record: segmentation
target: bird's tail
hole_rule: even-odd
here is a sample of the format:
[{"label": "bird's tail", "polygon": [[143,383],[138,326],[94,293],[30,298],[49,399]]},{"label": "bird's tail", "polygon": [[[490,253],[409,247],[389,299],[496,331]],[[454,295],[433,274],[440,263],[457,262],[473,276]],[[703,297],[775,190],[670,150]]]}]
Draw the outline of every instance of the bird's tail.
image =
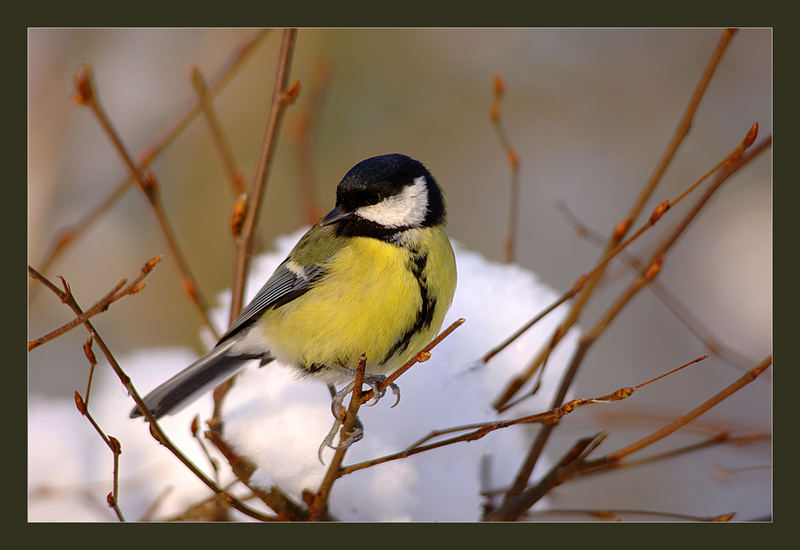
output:
[{"label": "bird's tail", "polygon": [[[144,403],[156,418],[179,411],[210,388],[223,382],[232,376],[245,365],[248,360],[257,359],[262,359],[262,365],[271,359],[236,353],[232,350],[234,342],[228,341],[219,345],[177,374],[153,390],[144,397]],[[137,405],[130,413],[131,418],[143,416],[142,412]]]}]

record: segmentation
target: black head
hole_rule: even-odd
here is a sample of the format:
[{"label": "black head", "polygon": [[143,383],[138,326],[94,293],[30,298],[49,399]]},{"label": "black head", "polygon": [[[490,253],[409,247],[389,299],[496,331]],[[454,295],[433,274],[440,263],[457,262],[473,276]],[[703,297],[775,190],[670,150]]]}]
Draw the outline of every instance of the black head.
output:
[{"label": "black head", "polygon": [[351,235],[381,236],[412,228],[439,225],[445,220],[445,205],[441,190],[432,176],[422,163],[410,157],[400,154],[388,154],[370,158],[360,162],[350,169],[338,185],[336,207],[324,220],[324,224],[339,223],[338,234]]}]

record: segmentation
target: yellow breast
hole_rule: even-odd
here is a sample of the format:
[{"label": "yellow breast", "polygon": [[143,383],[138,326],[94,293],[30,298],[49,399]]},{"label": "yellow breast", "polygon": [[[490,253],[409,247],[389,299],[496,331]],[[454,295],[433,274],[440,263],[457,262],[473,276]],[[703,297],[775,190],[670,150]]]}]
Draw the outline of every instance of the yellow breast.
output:
[{"label": "yellow breast", "polygon": [[354,369],[362,352],[367,354],[367,371],[374,374],[394,370],[416,353],[438,333],[455,291],[456,273],[453,251],[442,227],[410,233],[407,248],[372,238],[354,237],[326,264],[327,274],[319,283],[299,298],[265,314],[262,326],[271,350],[280,361],[307,369],[336,365]]}]

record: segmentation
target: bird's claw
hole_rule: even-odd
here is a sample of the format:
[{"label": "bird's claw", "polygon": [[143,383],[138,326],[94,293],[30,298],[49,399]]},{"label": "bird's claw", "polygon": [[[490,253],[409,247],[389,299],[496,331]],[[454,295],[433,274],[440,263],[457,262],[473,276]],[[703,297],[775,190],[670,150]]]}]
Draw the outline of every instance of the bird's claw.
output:
[{"label": "bird's claw", "polygon": [[[324,464],[322,453],[326,447],[336,450],[346,449],[354,443],[362,439],[364,434],[364,428],[362,422],[357,418],[352,432],[348,434],[344,440],[340,440],[340,444],[336,446],[333,444],[337,431],[342,425],[345,415],[344,400],[347,395],[352,392],[355,382],[349,383],[333,395],[331,403],[331,411],[334,418],[333,426],[323,440],[318,451],[318,459]],[[380,384],[387,378],[382,375],[366,375],[363,381],[373,389],[373,398],[365,405],[374,406],[385,394],[386,389],[380,390]],[[398,385],[390,382],[389,387],[396,399],[391,407],[395,407],[400,402],[400,390]]]},{"label": "bird's claw", "polygon": [[363,425],[357,417],[352,431],[348,433],[344,439],[340,439],[340,444],[337,446],[333,444],[334,439],[337,432],[342,423],[337,417],[330,430],[322,442],[318,450],[318,457],[321,463],[324,464],[322,457],[323,450],[327,447],[335,451],[347,449],[352,444],[362,439],[364,434],[364,430]]}]

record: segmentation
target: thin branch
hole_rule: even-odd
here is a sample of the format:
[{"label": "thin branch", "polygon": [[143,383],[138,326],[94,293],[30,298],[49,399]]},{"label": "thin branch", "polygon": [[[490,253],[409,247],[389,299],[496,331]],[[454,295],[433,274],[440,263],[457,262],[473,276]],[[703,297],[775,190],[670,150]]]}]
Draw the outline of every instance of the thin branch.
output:
[{"label": "thin branch", "polygon": [[[65,252],[67,248],[92,227],[124,194],[133,182],[133,178],[127,176],[114,187],[111,193],[90,210],[78,221],[57,231],[52,240],[49,250],[39,264],[42,271],[46,273],[58,257]],[[267,35],[270,29],[262,29],[238,47],[213,81],[208,91],[208,99],[217,96],[239,71],[258,45]],[[198,101],[179,118],[161,139],[147,149],[140,157],[139,169],[143,171],[159,156],[164,149],[174,141],[203,109]],[[34,286],[30,288],[32,296],[38,286]]]},{"label": "thin branch", "polygon": [[136,294],[144,288],[145,284],[141,282],[152,270],[157,263],[161,260],[162,256],[158,256],[149,260],[143,267],[139,276],[124,289],[120,291],[127,281],[123,278],[114,288],[82,315],[77,317],[66,324],[43,336],[28,342],[28,350],[29,352],[39,346],[55,338],[77,326],[86,320],[98,314],[107,310],[110,305],[125,296]]},{"label": "thin branch", "polygon": [[[430,352],[445,338],[465,322],[465,318],[459,318],[446,328],[435,338],[414,356],[403,365],[385,378],[378,384],[378,390],[382,391],[387,388],[404,373],[417,363],[427,361],[430,357]],[[367,402],[374,397],[375,389],[371,389],[361,395],[361,403]]]},{"label": "thin branch", "polygon": [[701,450],[720,445],[741,445],[771,440],[771,432],[760,432],[739,436],[731,436],[730,432],[724,431],[702,441],[646,457],[633,460],[618,460],[611,462],[606,462],[603,458],[586,461],[575,474],[576,478],[612,470],[642,466]]},{"label": "thin branch", "polygon": [[[667,211],[686,197],[704,181],[713,174],[729,167],[740,160],[744,151],[751,146],[757,134],[758,126],[757,121],[752,126],[742,141],[726,156],[673,200],[665,200],[655,208],[648,220],[637,231],[608,254],[587,274],[582,275],[573,283],[573,288],[498,346],[488,352],[483,358],[484,363],[513,342],[543,317],[557,306],[578,293],[589,283],[595,289],[599,281],[597,275],[604,272],[609,263],[628,246],[658,222]],[[493,405],[498,412],[502,412],[511,406],[510,401],[537,370],[544,367],[551,353],[563,337],[562,328],[568,324],[567,320],[555,330],[548,345],[543,348],[526,370],[513,378],[507,385],[502,394]],[[521,399],[513,402],[518,403]]]},{"label": "thin branch", "polygon": [[289,89],[289,72],[296,36],[296,29],[287,29],[283,32],[273,91],[255,179],[248,200],[248,208],[241,235],[236,242],[237,248],[230,318],[230,324],[235,320],[242,308],[246,275],[253,243],[253,239],[259,216],[262,201],[280,126],[285,110],[295,99],[299,91],[299,86],[297,82]]},{"label": "thin branch", "polygon": [[[250,483],[250,478],[257,467],[254,463],[247,458],[239,455],[229,446],[222,436],[222,422],[215,418],[206,421],[210,429],[204,432],[205,437],[221,452],[228,462],[233,472],[240,481],[268,506],[275,512],[279,521],[303,521],[308,520],[308,513],[295,503],[282,491],[276,485],[265,490],[255,485]],[[277,518],[266,516],[261,521],[273,521]]]},{"label": "thin branch", "polygon": [[120,522],[126,522],[119,505],[119,456],[121,453],[121,447],[119,442],[114,436],[107,436],[89,412],[86,402],[80,395],[78,391],[74,391],[74,395],[75,403],[78,410],[87,419],[104,442],[112,452],[113,458],[112,491],[108,493],[106,499],[108,504],[114,511]]},{"label": "thin branch", "polygon": [[[647,287],[673,314],[680,321],[699,338],[712,354],[731,364],[744,369],[746,364],[751,364],[755,362],[718,341],[711,333],[711,329],[707,327],[670,291],[659,282],[660,281],[655,280]],[[573,213],[569,209],[563,201],[559,200],[556,206],[562,213],[567,222],[571,224],[577,234],[596,246],[602,246],[603,238],[600,233],[588,227]],[[620,259],[631,269],[635,271],[643,269],[643,262],[628,252],[620,253]]]},{"label": "thin branch", "polygon": [[[769,136],[720,170],[712,183],[681,221],[656,248],[646,266],[598,321],[590,331],[583,335],[564,375],[552,403],[552,408],[559,406],[563,401],[583,361],[591,346],[636,294],[658,275],[666,254],[719,187],[742,166],[766,149],[772,142]],[[508,498],[519,493],[526,487],[535,465],[555,425],[546,425],[541,428],[508,494]]]},{"label": "thin branch", "polygon": [[494,93],[494,100],[490,109],[490,119],[496,131],[497,137],[510,165],[511,173],[507,234],[504,245],[504,256],[507,263],[514,262],[519,208],[519,183],[520,161],[516,150],[512,147],[501,118],[501,100],[504,93],[504,83],[500,75],[495,75],[493,83]]},{"label": "thin branch", "polygon": [[[252,518],[264,521],[269,521],[269,517],[247,506],[230,494],[220,488],[177,448],[165,434],[127,375],[123,370],[91,322],[87,320],[83,324],[105,356],[109,364],[143,414],[150,427],[151,435],[163,445],[185,465],[196,477],[233,507]],[[78,315],[82,315],[83,312],[72,294],[66,281],[62,278],[64,290],[59,289],[43,275],[29,266],[29,271],[36,279],[41,281]]]},{"label": "thin branch", "polygon": [[533,519],[544,516],[578,515],[583,516],[589,516],[604,520],[613,521],[622,521],[621,515],[641,515],[657,517],[667,520],[676,520],[702,522],[729,522],[736,516],[735,512],[711,516],[695,516],[684,514],[658,511],[638,510],[612,509],[605,510],[573,509],[549,509],[540,511],[526,513],[524,517],[527,519]]},{"label": "thin branch", "polygon": [[184,290],[195,305],[203,321],[217,339],[218,335],[207,314],[207,305],[191,272],[187,262],[179,246],[174,231],[169,222],[163,206],[159,185],[152,172],[143,173],[131,157],[100,103],[93,77],[91,66],[87,64],[82,64],[76,76],[76,92],[75,101],[90,108],[125,163],[131,175],[136,181],[150,204],[170,250],[182,275],[182,281]]},{"label": "thin branch", "polygon": [[[691,97],[682,117],[662,157],[625,218],[615,228],[601,257],[605,258],[616,249],[652,194],[689,130],[696,111],[721,58],[736,31],[735,29],[725,29],[713,54]],[[560,340],[578,320],[582,311],[605,271],[606,262],[600,262],[603,267],[595,270],[578,297],[566,317],[555,331],[549,345],[543,348],[535,358],[524,375],[524,380],[528,379],[545,361]],[[517,379],[512,382],[504,393],[493,405],[500,411],[524,383]]]},{"label": "thin branch", "polygon": [[[494,431],[507,428],[515,425],[537,423],[548,425],[555,423],[564,416],[571,413],[579,407],[590,404],[607,403],[626,399],[632,395],[637,389],[704,359],[708,356],[702,356],[664,374],[648,381],[632,387],[621,388],[609,394],[598,397],[575,399],[554,409],[509,420],[478,423],[439,430],[434,430],[402,451],[342,468],[339,472],[339,477],[355,471],[398,459],[403,459],[424,452],[456,443],[475,441]],[[473,430],[467,433],[444,440],[422,446],[425,441],[447,434],[467,430]]]},{"label": "thin branch", "polygon": [[321,109],[331,73],[330,65],[325,59],[318,59],[312,70],[312,78],[308,90],[308,99],[303,109],[298,112],[290,127],[290,136],[295,145],[296,153],[296,163],[298,174],[297,201],[306,224],[313,225],[322,217],[323,212],[316,200],[314,171],[313,148],[313,140],[316,128],[319,122]]},{"label": "thin branch", "polygon": [[508,509],[511,508],[525,512],[543,496],[568,479],[575,470],[594,449],[607,437],[608,433],[602,433],[589,437],[580,439],[570,449],[550,470],[537,485],[519,494],[507,497],[499,508],[484,515],[484,520],[493,521],[505,521],[508,516]]},{"label": "thin branch", "polygon": [[[772,364],[771,354],[759,364],[726,388],[694,409],[685,414],[679,416],[673,421],[659,430],[634,443],[593,461],[582,461],[563,474],[559,481],[562,483],[585,468],[591,470],[617,461],[667,436],[730,396],[751,382]],[[536,484],[518,492],[509,491],[503,504],[498,510],[492,513],[492,519],[504,520],[508,521],[519,518],[524,513],[553,487],[550,480],[544,479]]]},{"label": "thin branch", "polygon": [[[285,110],[294,100],[299,92],[299,83],[295,82],[289,89],[289,73],[296,37],[296,29],[284,29],[282,36],[271,100],[255,178],[249,195],[241,196],[234,207],[234,220],[232,226],[236,247],[236,253],[229,324],[233,322],[241,311],[242,307],[246,277],[262,200],[280,127]],[[209,421],[210,431],[205,434],[221,450],[230,449],[222,438],[221,406],[225,396],[235,380],[235,376],[215,387],[213,395],[214,406],[212,419]],[[272,488],[277,497],[274,509],[278,515],[300,513],[287,498],[282,498],[278,488]],[[241,458],[233,454],[227,457],[233,466],[240,464]],[[249,473],[242,472],[236,474],[246,485],[249,478]]]},{"label": "thin branch", "polygon": [[214,145],[219,155],[225,172],[235,196],[242,194],[246,191],[243,181],[243,175],[236,169],[231,149],[225,137],[208,93],[208,89],[203,74],[197,66],[193,65],[191,69],[190,78],[209,127]]},{"label": "thin branch", "polygon": [[609,462],[616,461],[645,447],[669,435],[681,427],[710,409],[751,382],[772,364],[772,358],[770,354],[760,363],[719,393],[685,414],[681,415],[672,422],[644,438],[630,445],[616,451],[604,457],[604,461]]},{"label": "thin branch", "polygon": [[366,355],[362,354],[355,372],[354,384],[352,394],[347,411],[342,421],[342,427],[340,433],[340,445],[336,450],[322,482],[309,507],[311,511],[311,518],[318,518],[328,513],[328,499],[334,483],[340,476],[341,465],[348,447],[344,442],[348,436],[352,437],[357,420],[358,410],[363,402],[362,395],[362,387],[364,379],[366,364]]}]

